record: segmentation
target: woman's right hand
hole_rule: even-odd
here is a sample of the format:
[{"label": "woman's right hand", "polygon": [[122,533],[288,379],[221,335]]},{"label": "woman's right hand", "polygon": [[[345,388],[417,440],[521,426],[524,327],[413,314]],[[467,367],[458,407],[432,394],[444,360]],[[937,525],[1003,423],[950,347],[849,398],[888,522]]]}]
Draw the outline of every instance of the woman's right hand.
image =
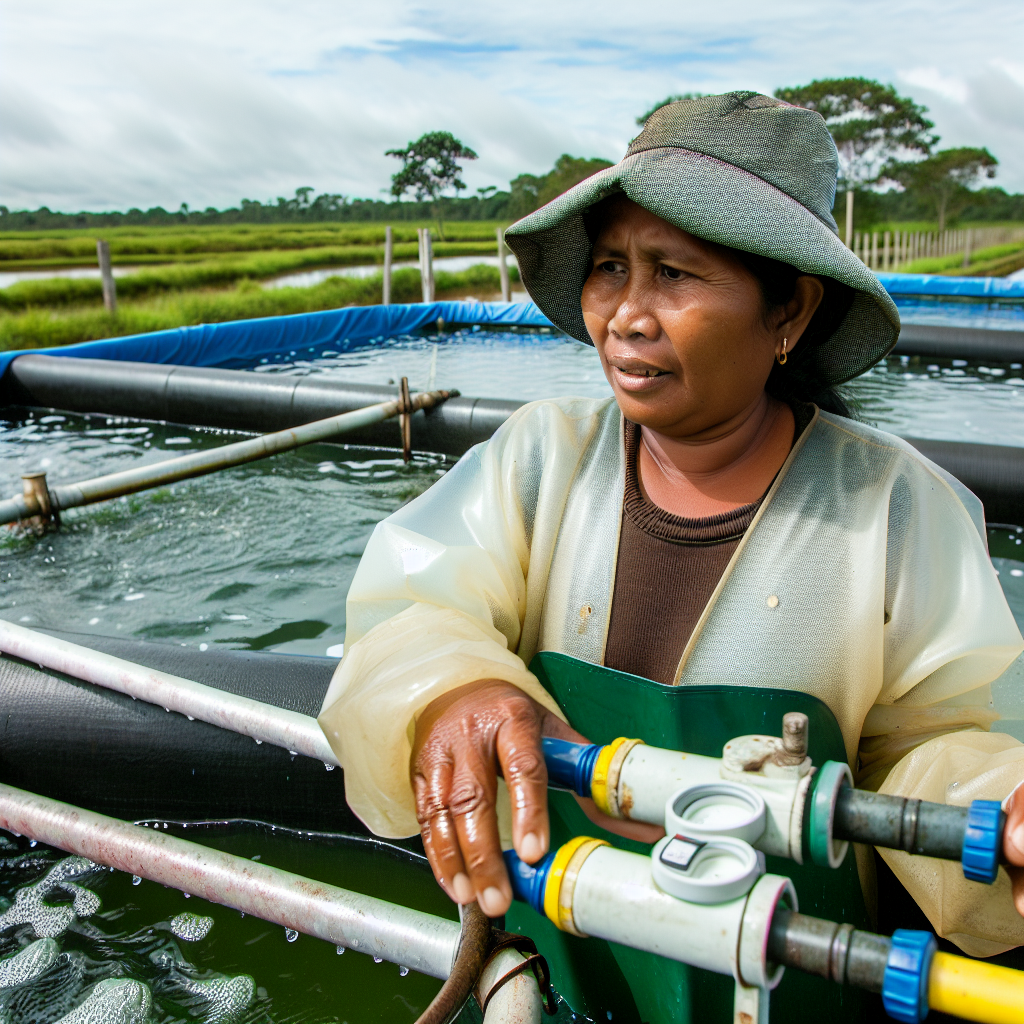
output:
[{"label": "woman's right hand", "polygon": [[516,852],[526,863],[535,863],[547,852],[550,834],[547,807],[547,775],[540,740],[545,735],[586,743],[585,739],[517,687],[504,681],[491,679],[464,685],[436,699],[418,715],[410,767],[418,820],[426,853],[437,880],[457,903],[476,901],[490,918],[505,914],[513,895],[502,857],[496,812],[497,774],[499,765],[511,797],[513,841]]}]

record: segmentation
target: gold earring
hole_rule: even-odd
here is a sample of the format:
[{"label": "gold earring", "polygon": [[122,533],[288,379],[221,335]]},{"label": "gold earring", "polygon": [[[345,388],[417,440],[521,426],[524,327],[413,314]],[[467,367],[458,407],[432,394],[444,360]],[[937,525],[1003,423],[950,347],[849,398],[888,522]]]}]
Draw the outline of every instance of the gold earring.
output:
[{"label": "gold earring", "polygon": [[781,353],[777,354],[776,358],[779,365],[785,365],[788,359],[787,348],[788,338],[784,337],[782,345]]}]

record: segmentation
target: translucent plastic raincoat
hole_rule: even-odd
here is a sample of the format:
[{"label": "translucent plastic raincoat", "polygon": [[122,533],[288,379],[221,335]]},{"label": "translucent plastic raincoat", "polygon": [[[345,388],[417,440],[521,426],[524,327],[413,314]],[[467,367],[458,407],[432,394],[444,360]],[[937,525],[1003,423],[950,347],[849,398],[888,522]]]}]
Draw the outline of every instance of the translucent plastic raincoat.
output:
[{"label": "translucent plastic raincoat", "polygon": [[[986,731],[994,719],[988,685],[1018,656],[1024,645],[987,554],[980,503],[971,493],[897,437],[821,412],[797,441],[682,652],[676,685],[734,684],[790,688],[820,697],[836,716],[861,783],[895,793],[958,804],[977,798],[1004,799],[1024,777],[1024,745],[1008,736]],[[398,838],[418,832],[408,771],[416,715],[438,695],[484,677],[508,680],[557,713],[558,708],[526,667],[537,650],[554,650],[597,663],[602,662],[613,590],[624,483],[622,417],[614,400],[560,399],[521,408],[487,443],[475,447],[432,488],[376,527],[348,593],[346,653],[326,696],[319,722],[345,769],[348,803],[376,834]],[[883,851],[885,858],[940,931],[977,956],[1024,943],[1024,921],[1015,913],[1005,872],[992,888],[964,881],[958,865]]]}]

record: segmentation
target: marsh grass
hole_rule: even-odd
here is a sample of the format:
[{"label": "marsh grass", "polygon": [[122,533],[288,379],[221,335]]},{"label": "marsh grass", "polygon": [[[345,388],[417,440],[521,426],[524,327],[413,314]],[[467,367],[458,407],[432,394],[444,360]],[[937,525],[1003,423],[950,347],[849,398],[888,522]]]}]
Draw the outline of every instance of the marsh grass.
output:
[{"label": "marsh grass", "polygon": [[[113,316],[100,307],[70,308],[59,310],[35,309],[12,313],[0,313],[0,350],[57,347],[85,341],[143,333],[198,324],[294,314],[381,302],[382,275],[365,278],[334,277],[312,287],[264,289],[251,278],[240,279],[232,289],[199,289],[122,302]],[[500,289],[498,268],[479,265],[458,273],[436,272],[436,297],[450,299],[472,295],[484,299]],[[392,300],[399,303],[421,300],[420,274],[415,268],[396,269],[392,277]],[[514,265],[509,268],[513,281],[519,281]]]},{"label": "marsh grass", "polygon": [[[195,259],[203,256],[274,250],[295,250],[344,247],[379,248],[382,255],[385,230],[385,223],[368,222],[352,224],[301,224],[212,226],[124,227],[94,231],[70,230],[0,232],[0,269],[28,269],[32,267],[96,265],[96,238],[109,241],[113,263],[123,265],[160,259],[164,262]],[[495,250],[496,221],[466,221],[447,224],[445,242],[435,242],[435,248],[450,242],[487,242]],[[418,227],[432,226],[433,222],[408,221],[392,225],[394,242],[411,244],[415,256]]]},{"label": "marsh grass", "polygon": [[899,273],[922,274],[938,274],[946,276],[1004,276],[1024,266],[1024,242],[1019,241],[980,249],[972,253],[969,267],[962,267],[963,253],[959,252],[947,256],[919,259],[899,267]]},{"label": "marsh grass", "polygon": [[[119,300],[155,295],[159,293],[227,286],[244,279],[266,280],[286,273],[323,267],[364,265],[383,262],[383,246],[350,245],[287,251],[279,250],[221,257],[200,262],[157,267],[116,278]],[[102,288],[99,279],[48,278],[18,282],[0,290],[0,309],[15,311],[37,307],[92,303],[102,304]],[[476,241],[439,243],[433,246],[435,257],[477,255],[490,255],[496,252],[496,243]],[[417,243],[402,242],[394,246],[394,260],[415,260],[418,255]]]}]

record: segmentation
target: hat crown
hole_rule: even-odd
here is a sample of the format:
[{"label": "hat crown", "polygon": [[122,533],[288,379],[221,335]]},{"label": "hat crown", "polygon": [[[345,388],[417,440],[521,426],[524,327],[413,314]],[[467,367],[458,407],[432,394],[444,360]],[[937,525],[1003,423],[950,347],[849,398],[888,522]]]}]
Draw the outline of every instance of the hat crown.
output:
[{"label": "hat crown", "polygon": [[835,198],[839,156],[824,119],[818,112],[788,104],[780,100],[751,91],[738,91],[724,94],[677,101],[661,107],[648,118],[640,135],[631,143],[626,156],[653,149],[678,148],[704,154],[751,173],[789,195],[835,232],[836,226],[831,214]]}]

